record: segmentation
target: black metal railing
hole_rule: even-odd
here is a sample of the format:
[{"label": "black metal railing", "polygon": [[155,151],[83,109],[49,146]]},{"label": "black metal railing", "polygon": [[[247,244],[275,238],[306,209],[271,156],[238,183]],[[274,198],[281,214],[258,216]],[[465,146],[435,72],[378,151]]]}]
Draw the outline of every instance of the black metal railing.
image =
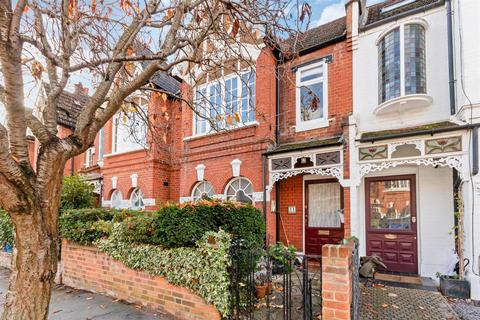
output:
[{"label": "black metal railing", "polygon": [[351,320],[360,320],[360,299],[359,274],[360,263],[359,254],[359,247],[358,243],[355,243],[352,254],[352,293],[351,316]]},{"label": "black metal railing", "polygon": [[[231,309],[229,319],[236,320],[244,319],[301,320],[320,319],[322,306],[321,295],[321,256],[292,254],[288,252],[271,254],[268,250],[246,249],[239,245],[233,245],[231,251],[232,264],[230,269]],[[262,293],[265,288],[265,297]]]}]

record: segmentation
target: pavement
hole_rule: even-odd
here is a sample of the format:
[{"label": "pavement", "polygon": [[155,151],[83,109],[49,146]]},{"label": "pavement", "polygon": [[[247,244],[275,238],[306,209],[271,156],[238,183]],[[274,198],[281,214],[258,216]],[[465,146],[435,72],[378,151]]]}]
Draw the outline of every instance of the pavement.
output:
[{"label": "pavement", "polygon": [[[65,286],[57,285],[54,289],[51,300],[49,316],[49,320],[121,320],[125,319],[132,320],[171,320],[176,319],[170,315],[161,313],[154,313],[139,306],[133,305],[98,294],[95,294],[80,290],[73,289]],[[2,311],[8,284],[8,279],[10,272],[8,269],[0,268],[0,290],[1,300],[0,311]]]},{"label": "pavement", "polygon": [[454,310],[455,310],[462,320],[479,320],[480,318],[480,306],[475,306],[475,305],[472,301],[458,300],[454,300],[451,302]]},{"label": "pavement", "polygon": [[415,320],[419,319],[440,320],[458,320],[459,318],[446,299],[439,292],[428,290],[396,287],[379,284],[372,287],[361,284],[361,299],[360,319],[365,320],[388,320],[392,319],[399,320]]}]

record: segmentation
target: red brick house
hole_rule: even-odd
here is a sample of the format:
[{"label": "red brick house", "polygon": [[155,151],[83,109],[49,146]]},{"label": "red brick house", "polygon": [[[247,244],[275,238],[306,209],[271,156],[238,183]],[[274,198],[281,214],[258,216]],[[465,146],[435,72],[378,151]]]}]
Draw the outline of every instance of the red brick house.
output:
[{"label": "red brick house", "polygon": [[278,131],[277,145],[265,153],[268,159],[269,173],[269,190],[275,189],[276,204],[272,203],[272,209],[276,214],[276,226],[275,237],[285,243],[294,245],[299,251],[308,254],[320,254],[322,245],[328,243],[336,243],[350,234],[349,190],[347,181],[349,175],[348,120],[353,108],[352,97],[351,5],[347,4],[347,16],[309,30],[296,42],[298,57],[287,61],[280,66],[281,78]]},{"label": "red brick house", "polygon": [[[251,203],[266,213],[268,243],[279,241],[294,245],[300,252],[319,254],[321,243],[336,243],[350,233],[349,188],[343,181],[348,178],[348,118],[352,110],[352,95],[351,12],[347,4],[347,16],[308,31],[295,42],[295,48],[291,48],[292,41],[282,45],[282,50],[268,46],[251,50],[248,61],[230,62],[212,72],[197,73],[193,82],[185,70],[176,70],[179,79],[160,72],[151,81],[155,88],[150,95],[132,96],[121,111],[109,121],[100,133],[94,146],[86,152],[83,172],[102,178],[102,205],[108,207],[146,209],[153,209],[166,202],[195,201],[205,196],[222,199],[232,199]],[[284,53],[293,49],[300,53],[293,58]],[[150,120],[150,127],[143,126],[142,115]]]}]

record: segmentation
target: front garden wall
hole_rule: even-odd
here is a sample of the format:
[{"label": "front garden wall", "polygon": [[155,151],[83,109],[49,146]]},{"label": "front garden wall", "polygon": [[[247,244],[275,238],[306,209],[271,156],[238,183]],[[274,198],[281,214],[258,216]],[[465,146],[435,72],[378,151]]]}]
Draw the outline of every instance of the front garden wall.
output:
[{"label": "front garden wall", "polygon": [[153,310],[161,310],[172,314],[181,319],[206,319],[211,320],[220,319],[220,314],[213,305],[208,304],[201,298],[194,294],[191,290],[169,284],[164,278],[150,275],[144,272],[128,268],[122,263],[111,258],[94,247],[80,246],[63,239],[62,248],[62,265],[63,269],[62,276],[63,283],[67,286],[108,295],[120,299],[145,306]]}]

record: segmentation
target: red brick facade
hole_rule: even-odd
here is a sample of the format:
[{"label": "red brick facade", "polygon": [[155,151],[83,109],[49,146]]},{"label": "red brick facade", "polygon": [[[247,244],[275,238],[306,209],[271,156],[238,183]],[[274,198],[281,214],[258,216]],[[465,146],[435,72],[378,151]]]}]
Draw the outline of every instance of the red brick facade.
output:
[{"label": "red brick facade", "polygon": [[[262,50],[255,63],[256,80],[255,121],[234,129],[196,137],[193,133],[194,113],[187,102],[155,93],[151,94],[148,111],[152,127],[148,140],[150,147],[148,151],[140,150],[123,153],[112,153],[112,120],[104,127],[104,157],[99,170],[103,178],[103,204],[108,206],[114,190],[120,190],[126,203],[134,189],[132,175],[137,175],[137,185],[150,201],[145,209],[154,209],[168,201],[176,202],[191,197],[194,186],[198,183],[196,166],[205,165],[204,180],[213,184],[215,196],[224,197],[227,185],[234,178],[231,162],[236,159],[241,160],[240,175],[252,183],[256,207],[263,209],[263,185],[268,183],[268,172],[263,175],[263,154],[270,148],[275,147],[276,115],[276,76],[277,60],[275,51],[267,47]],[[348,5],[346,21],[346,35],[317,47],[309,52],[281,63],[279,67],[280,85],[279,144],[303,141],[314,138],[321,139],[342,135],[344,143],[342,147],[344,177],[349,178],[348,118],[352,111],[352,60],[350,27],[351,11]],[[296,117],[296,101],[295,66],[331,56],[328,66],[328,127],[295,133]],[[299,175],[280,182],[280,240],[293,245],[300,251],[304,251],[304,203],[303,176]],[[275,184],[266,199],[267,243],[276,242],[276,214],[269,208],[275,199]],[[350,201],[348,188],[343,188],[345,218],[344,231],[346,236],[350,234]],[[185,83],[181,85],[182,96],[191,102],[194,90]],[[75,172],[83,166],[85,155],[75,160]],[[296,207],[296,214],[287,214],[288,206]],[[116,189],[111,185],[114,176],[116,180]],[[97,164],[97,153],[92,164]],[[96,147],[98,151],[98,137]],[[82,170],[88,172],[89,168]]]}]

